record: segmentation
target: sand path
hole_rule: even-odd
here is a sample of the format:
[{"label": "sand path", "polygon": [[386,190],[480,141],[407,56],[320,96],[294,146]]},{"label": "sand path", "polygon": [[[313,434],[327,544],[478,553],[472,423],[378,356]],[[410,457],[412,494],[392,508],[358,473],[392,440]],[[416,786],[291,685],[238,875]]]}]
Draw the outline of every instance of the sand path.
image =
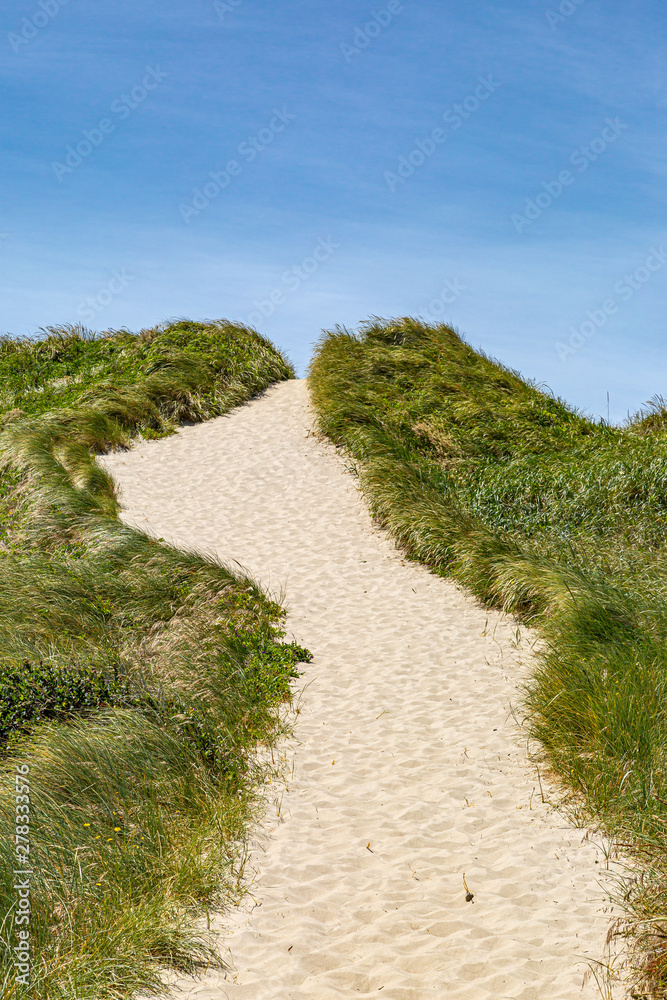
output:
[{"label": "sand path", "polygon": [[[525,670],[512,623],[481,609],[455,586],[402,559],[386,535],[374,527],[341,456],[309,433],[312,423],[305,380],[274,386],[262,397],[220,418],[102,460],[121,485],[125,520],[176,543],[211,550],[248,568],[264,585],[286,591],[290,632],[316,655],[305,670],[293,768],[278,809],[271,809],[255,839],[252,860],[257,875],[248,909],[225,923],[233,972],[201,982],[181,981],[186,995],[205,1000],[333,1000],[382,996],[383,1000],[572,1000],[599,996],[592,977],[582,986],[587,959],[602,959],[610,916],[603,909],[605,876],[603,851],[543,803],[508,710]],[[463,872],[475,901],[465,901]]]}]

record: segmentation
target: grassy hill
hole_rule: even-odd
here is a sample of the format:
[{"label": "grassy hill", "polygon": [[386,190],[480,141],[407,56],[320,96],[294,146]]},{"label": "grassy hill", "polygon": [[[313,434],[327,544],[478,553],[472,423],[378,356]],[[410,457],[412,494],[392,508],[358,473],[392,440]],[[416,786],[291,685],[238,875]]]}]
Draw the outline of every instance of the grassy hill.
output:
[{"label": "grassy hill", "polygon": [[667,956],[664,917],[667,888],[667,411],[659,400],[621,428],[590,420],[519,375],[471,348],[452,328],[405,319],[367,322],[356,335],[340,328],[324,334],[311,365],[310,386],[322,431],[352,454],[370,507],[411,557],[463,583],[484,603],[505,609],[537,629],[542,640],[534,674],[524,695],[526,729],[541,745],[543,758],[571,792],[570,805],[582,820],[596,823],[635,857],[640,878],[627,886],[625,900],[640,966],[637,995],[667,996]]},{"label": "grassy hill", "polygon": [[[170,435],[180,421],[201,421],[222,413],[276,381],[293,377],[291,366],[269,342],[248,329],[223,322],[202,324],[182,322],[132,335],[124,330],[93,337],[78,329],[51,330],[38,340],[0,340],[0,768],[0,822],[1,996],[6,999],[28,995],[43,1000],[99,1000],[160,993],[160,970],[166,966],[187,970],[216,959],[200,929],[207,912],[238,894],[242,862],[241,842],[262,773],[252,751],[275,740],[281,729],[280,704],[289,697],[289,681],[308,652],[283,641],[282,611],[251,582],[212,560],[165,545],[121,524],[113,481],[96,463],[93,455],[136,438]],[[18,944],[15,834],[29,835],[31,980],[29,994],[18,981],[11,950]],[[30,789],[17,806],[16,768]]]}]

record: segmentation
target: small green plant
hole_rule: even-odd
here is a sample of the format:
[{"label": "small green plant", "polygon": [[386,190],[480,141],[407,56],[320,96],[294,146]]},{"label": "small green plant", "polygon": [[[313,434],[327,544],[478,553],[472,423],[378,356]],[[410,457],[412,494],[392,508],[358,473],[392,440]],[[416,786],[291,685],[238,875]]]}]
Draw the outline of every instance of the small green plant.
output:
[{"label": "small green plant", "polygon": [[128,704],[131,697],[127,679],[120,680],[90,664],[83,666],[64,665],[41,661],[35,663],[25,659],[21,664],[8,664],[0,667],[0,749],[8,739],[26,731],[41,719],[61,718],[74,714],[85,714],[107,706]]},{"label": "small green plant", "polygon": [[248,655],[247,665],[244,672],[247,690],[254,700],[266,699],[271,702],[285,700],[290,696],[289,681],[300,676],[295,664],[312,659],[309,652],[295,643],[276,642],[271,628],[268,635],[255,632],[239,633],[238,638]]}]

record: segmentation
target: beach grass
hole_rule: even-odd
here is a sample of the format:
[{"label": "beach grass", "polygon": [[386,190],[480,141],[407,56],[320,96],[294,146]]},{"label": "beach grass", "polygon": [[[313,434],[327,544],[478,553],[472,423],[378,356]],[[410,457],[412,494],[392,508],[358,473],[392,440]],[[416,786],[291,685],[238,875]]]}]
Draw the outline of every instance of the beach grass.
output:
[{"label": "beach grass", "polygon": [[620,891],[635,971],[635,996],[667,997],[667,668],[667,405],[658,397],[621,427],[591,419],[542,388],[471,347],[452,327],[401,318],[368,321],[355,333],[339,327],[323,335],[311,364],[309,381],[321,431],[350,453],[372,512],[410,556],[469,588],[484,603],[513,614],[537,633],[535,668],[525,690],[521,715],[538,760],[561,780],[573,818],[603,830],[632,862],[633,872]]},{"label": "beach grass", "polygon": [[[46,1000],[122,998],[162,994],[164,969],[192,971],[221,961],[206,932],[209,913],[237,898],[243,890],[244,835],[257,807],[259,786],[270,771],[264,753],[285,729],[283,706],[290,698],[290,681],[309,652],[284,640],[283,611],[250,580],[211,558],[180,550],[120,523],[114,481],[95,461],[96,453],[173,433],[181,421],[196,422],[219,415],[294,373],[286,359],[256,332],[233,324],[176,322],[134,335],[122,330],[94,336],[79,328],[54,329],[35,339],[0,341],[0,462],[0,824],[1,996]],[[15,886],[16,768],[28,777],[31,981],[27,991],[16,976],[17,892]]]}]

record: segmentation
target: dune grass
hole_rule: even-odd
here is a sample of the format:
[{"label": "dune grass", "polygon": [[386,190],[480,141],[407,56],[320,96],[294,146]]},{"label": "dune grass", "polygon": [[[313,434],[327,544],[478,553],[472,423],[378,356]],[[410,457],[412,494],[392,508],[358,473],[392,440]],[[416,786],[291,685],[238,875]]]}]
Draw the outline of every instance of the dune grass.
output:
[{"label": "dune grass", "polygon": [[[94,337],[79,329],[52,330],[39,340],[0,342],[0,384],[3,391],[0,439],[0,828],[1,996],[58,1000],[119,998],[161,994],[163,968],[190,970],[219,961],[206,936],[206,914],[241,892],[244,832],[266,769],[256,749],[273,745],[283,726],[280,705],[290,697],[290,679],[309,652],[284,641],[283,611],[252,582],[211,559],[173,548],[121,524],[113,480],[96,464],[94,453],[129,444],[139,433],[150,438],[172,433],[179,421],[200,421],[219,414],[293,373],[283,356],[256,332],[224,323],[178,323],[133,335],[123,330]],[[18,980],[11,950],[17,945],[14,835],[16,820],[14,776],[17,766],[29,770],[31,980],[28,990]]]},{"label": "dune grass", "polygon": [[525,692],[524,709],[526,731],[538,742],[542,758],[570,791],[569,806],[582,822],[597,823],[637,864],[637,876],[622,889],[636,969],[635,996],[667,997],[667,545],[667,408],[659,398],[621,428],[589,419],[513,371],[472,349],[452,328],[405,319],[370,321],[354,334],[340,327],[323,335],[312,362],[309,382],[321,430],[352,454],[370,508],[411,557],[462,583],[486,604],[507,610],[536,629],[541,640],[534,672]]}]

